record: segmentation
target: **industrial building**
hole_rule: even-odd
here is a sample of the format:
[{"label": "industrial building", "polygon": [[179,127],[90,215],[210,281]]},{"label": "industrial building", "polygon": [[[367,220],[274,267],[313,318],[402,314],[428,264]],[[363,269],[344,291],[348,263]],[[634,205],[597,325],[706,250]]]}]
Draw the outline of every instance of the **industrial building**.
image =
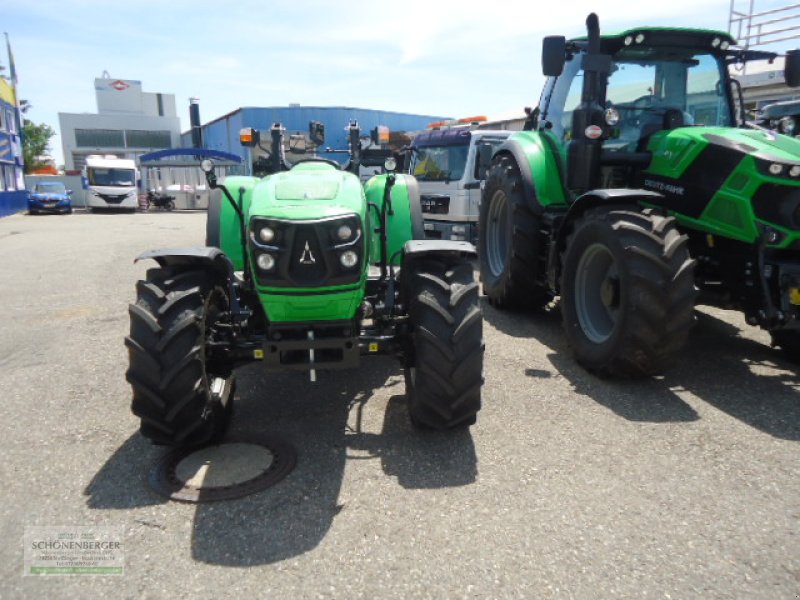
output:
[{"label": "industrial building", "polygon": [[95,91],[97,103],[97,113],[59,113],[60,130],[66,171],[79,171],[84,165],[86,156],[92,154],[115,155],[120,158],[136,159],[142,154],[161,149],[180,146],[180,121],[176,111],[175,95],[171,94],[143,92],[141,81],[113,78],[104,73],[102,77],[95,79]]},{"label": "industrial building", "polygon": [[[319,121],[325,125],[326,138],[324,146],[337,150],[347,150],[346,128],[351,120],[357,120],[364,135],[377,126],[384,125],[392,131],[417,131],[425,129],[429,123],[448,118],[435,115],[423,115],[357,108],[289,105],[284,107],[242,107],[201,126],[203,148],[237,154],[247,160],[246,150],[239,143],[239,131],[244,128],[253,128],[265,133],[276,123],[281,123],[286,130],[287,139],[293,134],[308,134],[309,121]],[[192,146],[191,130],[182,134],[181,144],[184,148]],[[342,162],[346,160],[344,155],[319,153]]]}]

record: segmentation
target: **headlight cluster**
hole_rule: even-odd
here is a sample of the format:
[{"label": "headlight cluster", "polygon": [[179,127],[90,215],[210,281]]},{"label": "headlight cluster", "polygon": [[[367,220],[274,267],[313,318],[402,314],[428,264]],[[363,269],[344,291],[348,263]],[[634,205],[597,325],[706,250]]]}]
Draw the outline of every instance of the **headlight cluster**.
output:
[{"label": "headlight cluster", "polygon": [[763,174],[773,177],[778,177],[800,182],[800,163],[785,163],[759,158],[756,161],[758,170]]},{"label": "headlight cluster", "polygon": [[254,217],[251,222],[249,236],[252,243],[253,261],[262,284],[279,285],[336,285],[340,283],[349,283],[358,276],[364,250],[361,221],[355,214],[327,219],[311,221],[295,221]]}]

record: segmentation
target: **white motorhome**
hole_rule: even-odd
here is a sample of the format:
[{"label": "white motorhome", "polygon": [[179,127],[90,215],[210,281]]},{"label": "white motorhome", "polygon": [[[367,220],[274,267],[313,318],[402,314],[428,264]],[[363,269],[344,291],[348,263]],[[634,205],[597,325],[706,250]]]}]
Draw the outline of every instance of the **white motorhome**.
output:
[{"label": "white motorhome", "polygon": [[136,210],[138,206],[138,197],[137,190],[138,172],[134,160],[119,158],[113,155],[89,155],[86,159],[84,174],[88,185],[86,194],[87,206],[91,209],[103,208],[107,209]]},{"label": "white motorhome", "polygon": [[478,143],[488,143],[493,146],[500,146],[512,132],[504,130],[479,130],[466,127],[455,127],[429,131],[417,135],[412,142],[409,172],[418,179],[426,237],[435,239],[477,241],[481,184],[478,171]]}]

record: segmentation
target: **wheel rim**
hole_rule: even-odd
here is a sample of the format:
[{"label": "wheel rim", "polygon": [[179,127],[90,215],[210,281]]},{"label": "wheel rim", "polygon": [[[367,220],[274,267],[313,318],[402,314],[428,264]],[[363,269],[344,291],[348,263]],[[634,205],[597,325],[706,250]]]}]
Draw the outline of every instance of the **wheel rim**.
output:
[{"label": "wheel rim", "polygon": [[594,343],[603,343],[611,337],[620,317],[620,287],[619,276],[615,259],[606,246],[598,243],[588,247],[579,261],[575,278],[575,307],[579,323],[586,337]]},{"label": "wheel rim", "polygon": [[499,276],[505,268],[508,252],[508,245],[506,236],[508,205],[506,194],[503,190],[497,190],[491,198],[488,216],[488,222],[485,234],[486,238],[485,247],[488,265],[491,272],[495,277]]}]

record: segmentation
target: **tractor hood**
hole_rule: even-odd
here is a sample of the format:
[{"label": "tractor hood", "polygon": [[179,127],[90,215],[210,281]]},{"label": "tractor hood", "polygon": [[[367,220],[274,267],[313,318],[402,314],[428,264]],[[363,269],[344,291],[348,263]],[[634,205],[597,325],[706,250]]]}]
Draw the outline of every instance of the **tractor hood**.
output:
[{"label": "tractor hood", "polygon": [[679,158],[694,154],[691,149],[712,149],[718,156],[724,155],[729,161],[738,157],[752,156],[756,160],[779,163],[785,165],[800,165],[800,140],[773,131],[709,127],[685,127],[657,133],[653,136],[648,147],[653,152],[654,164],[664,158]]},{"label": "tractor hood", "polygon": [[366,209],[366,202],[359,179],[351,173],[339,170],[331,165],[322,162],[308,161],[297,165],[289,171],[276,174],[265,178],[254,187],[249,212],[249,217],[260,216],[290,220],[312,220],[356,213],[364,220]]}]

